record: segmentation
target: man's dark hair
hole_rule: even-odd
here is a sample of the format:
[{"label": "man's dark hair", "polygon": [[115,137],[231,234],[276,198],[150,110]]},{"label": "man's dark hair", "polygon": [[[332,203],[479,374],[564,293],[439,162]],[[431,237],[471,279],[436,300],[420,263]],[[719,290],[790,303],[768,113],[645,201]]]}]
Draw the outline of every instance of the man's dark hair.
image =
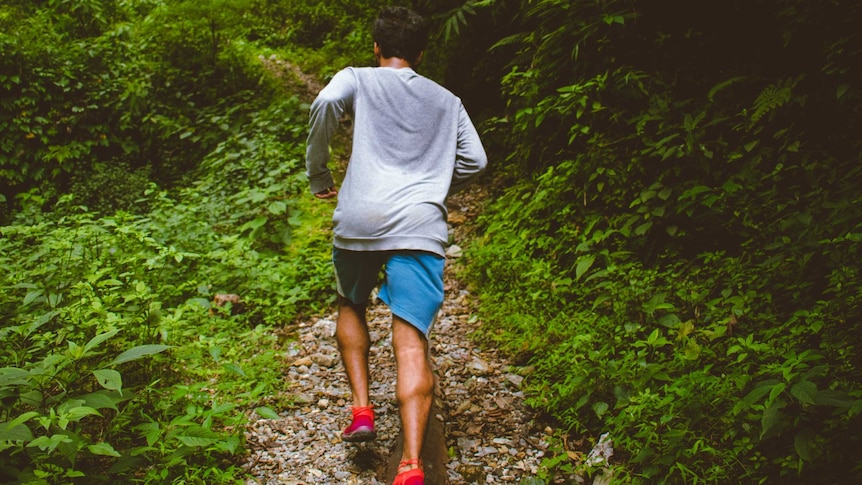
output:
[{"label": "man's dark hair", "polygon": [[372,37],[379,47],[383,58],[397,57],[414,64],[418,61],[420,53],[424,50],[427,42],[428,27],[423,17],[409,9],[402,7],[387,7],[382,10],[375,21],[373,26]]}]

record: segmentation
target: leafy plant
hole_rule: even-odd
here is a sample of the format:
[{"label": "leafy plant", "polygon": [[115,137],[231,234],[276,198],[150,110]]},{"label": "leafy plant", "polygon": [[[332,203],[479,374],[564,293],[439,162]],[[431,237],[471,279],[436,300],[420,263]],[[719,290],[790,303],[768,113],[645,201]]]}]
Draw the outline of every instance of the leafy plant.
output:
[{"label": "leafy plant", "polygon": [[834,53],[831,42],[859,44],[843,20],[825,37],[797,30],[802,11],[829,22],[796,2],[791,6],[758,1],[733,41],[714,21],[740,12],[700,10],[678,3],[661,7],[643,2],[537,2],[522,3],[514,22],[498,30],[521,29],[498,41],[496,50],[518,48],[501,74],[506,110],[485,125],[505,134],[497,155],[501,187],[479,224],[480,237],[468,252],[470,273],[487,319],[497,323],[481,334],[536,369],[527,380],[530,402],[573,433],[594,436],[607,431],[615,438],[622,476],[649,482],[723,482],[729,480],[838,480],[858,473],[858,461],[843,451],[859,445],[848,430],[859,423],[860,376],[845,359],[858,356],[858,285],[844,279],[857,271],[848,262],[858,249],[832,244],[858,231],[858,214],[847,207],[859,198],[851,186],[859,182],[858,139],[839,126],[830,135],[807,124],[815,117],[832,126],[832,117],[818,116],[827,104],[851,127],[859,123],[835,89],[840,83],[834,72],[810,57],[798,64],[775,61],[811,48]]}]

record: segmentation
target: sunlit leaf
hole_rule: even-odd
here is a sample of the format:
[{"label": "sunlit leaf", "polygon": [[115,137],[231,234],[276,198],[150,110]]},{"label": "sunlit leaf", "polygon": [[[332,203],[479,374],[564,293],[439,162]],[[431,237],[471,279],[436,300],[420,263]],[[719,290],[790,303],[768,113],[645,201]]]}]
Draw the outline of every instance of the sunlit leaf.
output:
[{"label": "sunlit leaf", "polygon": [[268,407],[261,407],[255,408],[255,412],[260,416],[266,419],[278,419],[280,418],[279,414],[275,412],[275,411]]},{"label": "sunlit leaf", "polygon": [[595,260],[595,256],[584,256],[579,259],[577,266],[576,264],[575,279],[576,281],[580,279],[592,266]]},{"label": "sunlit leaf", "polygon": [[94,370],[93,373],[102,387],[112,390],[120,390],[122,387],[122,378],[119,372],[111,369],[101,369],[97,370]]},{"label": "sunlit leaf", "polygon": [[143,357],[160,353],[172,347],[171,346],[159,344],[149,344],[135,347],[123,352],[108,364],[111,365],[115,365],[139,359]]},{"label": "sunlit leaf", "polygon": [[85,354],[100,344],[109,339],[120,332],[116,329],[97,335],[88,341],[84,348],[84,354]]},{"label": "sunlit leaf", "polygon": [[115,450],[111,444],[105,442],[101,442],[96,444],[87,446],[87,450],[96,455],[119,457],[122,455]]}]

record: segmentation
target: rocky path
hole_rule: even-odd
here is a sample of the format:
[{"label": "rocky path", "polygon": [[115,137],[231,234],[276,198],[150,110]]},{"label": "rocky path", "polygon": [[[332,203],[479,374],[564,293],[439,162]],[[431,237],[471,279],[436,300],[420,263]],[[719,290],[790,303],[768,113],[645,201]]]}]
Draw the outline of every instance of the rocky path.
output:
[{"label": "rocky path", "polygon": [[[376,303],[369,308],[368,318],[371,336],[372,399],[377,415],[378,440],[368,444],[348,444],[340,439],[340,430],[348,424],[350,394],[333,336],[336,316],[332,314],[300,324],[297,343],[290,350],[292,363],[287,370],[288,393],[295,396],[295,407],[281,411],[279,419],[258,419],[250,424],[246,438],[250,450],[245,467],[257,478],[247,484],[317,485],[334,484],[384,484],[385,467],[399,431],[398,412],[394,397],[395,369],[391,348],[390,315],[385,305]],[[529,483],[526,478],[535,476],[547,451],[549,430],[536,426],[524,404],[521,388],[523,370],[509,365],[496,351],[480,349],[471,342],[469,334],[480,324],[474,314],[471,294],[452,274],[459,257],[458,243],[463,235],[463,221],[476,215],[477,204],[471,196],[463,195],[450,201],[450,219],[456,244],[449,248],[446,276],[446,299],[432,335],[432,356],[440,384],[440,400],[449,454],[448,484]]]}]

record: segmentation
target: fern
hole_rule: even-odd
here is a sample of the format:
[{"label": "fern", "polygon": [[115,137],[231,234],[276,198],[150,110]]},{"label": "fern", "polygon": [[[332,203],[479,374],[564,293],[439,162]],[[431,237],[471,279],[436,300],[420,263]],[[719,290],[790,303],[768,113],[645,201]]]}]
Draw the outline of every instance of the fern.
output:
[{"label": "fern", "polygon": [[751,117],[752,123],[756,123],[765,115],[785,105],[791,101],[793,89],[802,77],[797,77],[777,82],[768,86],[759,94],[754,103],[754,111]]},{"label": "fern", "polygon": [[482,8],[492,6],[496,0],[467,0],[462,6],[452,9],[443,15],[444,20],[442,26],[442,34],[444,42],[457,38],[460,34],[460,29],[468,24],[467,15],[472,16],[476,14],[476,8]]}]

